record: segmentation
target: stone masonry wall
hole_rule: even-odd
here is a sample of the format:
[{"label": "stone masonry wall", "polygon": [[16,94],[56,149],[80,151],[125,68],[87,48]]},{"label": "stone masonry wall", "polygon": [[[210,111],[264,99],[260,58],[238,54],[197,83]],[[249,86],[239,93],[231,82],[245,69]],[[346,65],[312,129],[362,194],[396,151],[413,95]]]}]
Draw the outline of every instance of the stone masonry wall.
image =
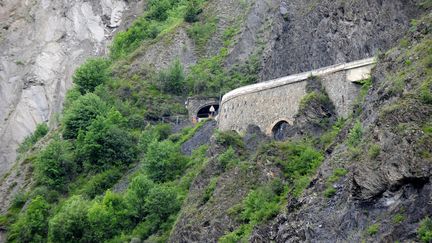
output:
[{"label": "stone masonry wall", "polygon": [[299,108],[300,101],[306,93],[306,80],[311,76],[317,76],[321,78],[322,84],[336,108],[337,114],[342,117],[347,117],[356,98],[361,86],[355,82],[369,78],[371,70],[375,62],[373,58],[348,63],[335,65],[308,72],[302,73],[239,88],[227,93],[222,99],[219,117],[218,115],[219,129],[223,131],[234,130],[240,132],[245,131],[248,125],[253,124],[259,126],[263,132],[270,136],[273,127],[278,122],[282,120],[292,124],[295,115]]}]

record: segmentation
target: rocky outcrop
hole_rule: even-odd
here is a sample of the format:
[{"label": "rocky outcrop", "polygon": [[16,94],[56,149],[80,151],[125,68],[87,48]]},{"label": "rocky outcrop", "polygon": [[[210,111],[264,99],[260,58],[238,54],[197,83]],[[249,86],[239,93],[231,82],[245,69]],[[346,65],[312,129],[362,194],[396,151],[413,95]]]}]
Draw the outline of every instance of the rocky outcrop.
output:
[{"label": "rocky outcrop", "polygon": [[141,1],[108,0],[92,1],[64,1],[43,0],[31,1],[10,0],[0,3],[0,150],[0,176],[4,174],[11,166],[16,157],[16,150],[20,142],[33,131],[38,123],[45,122],[55,123],[56,114],[61,111],[62,102],[66,92],[71,85],[71,79],[74,69],[89,56],[96,56],[106,53],[106,47],[117,28],[122,26],[122,20],[143,10]]},{"label": "rocky outcrop", "polygon": [[[278,242],[396,242],[418,242],[417,230],[419,221],[432,214],[432,170],[431,155],[432,151],[431,126],[432,117],[431,96],[430,72],[432,67],[430,39],[432,32],[432,14],[421,20],[398,47],[380,57],[372,78],[373,84],[355,120],[342,131],[336,141],[343,142],[330,151],[316,176],[303,195],[297,199],[288,197],[287,213],[280,214],[271,224],[257,228],[250,239],[253,242],[273,241]],[[345,131],[351,127],[353,123],[357,123],[360,136],[354,137]],[[339,167],[348,171],[347,175],[329,179]],[[325,191],[330,188],[335,193],[326,195]]]},{"label": "rocky outcrop", "polygon": [[374,55],[391,47],[403,34],[408,28],[410,20],[418,17],[421,11],[418,6],[419,0],[396,0],[368,1],[364,0],[346,1],[339,1],[327,0],[323,1],[311,0],[302,0],[286,1],[282,0],[280,4],[279,11],[275,14],[274,29],[271,39],[267,45],[261,75],[261,80],[267,80],[335,64],[348,62],[374,56]]}]

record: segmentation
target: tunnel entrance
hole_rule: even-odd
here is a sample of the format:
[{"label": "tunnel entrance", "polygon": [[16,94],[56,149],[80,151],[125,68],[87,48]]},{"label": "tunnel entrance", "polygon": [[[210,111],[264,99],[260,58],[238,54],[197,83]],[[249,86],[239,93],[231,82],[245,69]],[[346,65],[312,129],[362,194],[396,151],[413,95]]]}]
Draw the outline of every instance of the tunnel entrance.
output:
[{"label": "tunnel entrance", "polygon": [[289,124],[287,121],[282,120],[282,121],[277,122],[273,128],[272,129],[272,133],[275,140],[283,140],[286,138],[288,129],[290,125]]},{"label": "tunnel entrance", "polygon": [[[218,114],[219,105],[218,104],[214,104],[212,105],[208,105],[203,107],[198,111],[197,116],[199,118],[208,118],[212,115],[214,116]],[[214,112],[211,111],[211,107],[213,106],[214,110]]]}]

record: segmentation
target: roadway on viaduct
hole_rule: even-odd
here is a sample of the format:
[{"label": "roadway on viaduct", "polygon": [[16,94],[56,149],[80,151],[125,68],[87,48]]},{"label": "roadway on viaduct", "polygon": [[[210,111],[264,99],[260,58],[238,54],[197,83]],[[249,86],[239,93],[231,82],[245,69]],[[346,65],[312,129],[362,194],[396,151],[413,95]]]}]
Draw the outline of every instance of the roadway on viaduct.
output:
[{"label": "roadway on viaduct", "polygon": [[298,111],[301,99],[306,95],[306,86],[308,78],[312,76],[316,76],[320,78],[322,85],[335,106],[338,116],[347,117],[350,113],[352,107],[361,87],[358,82],[370,77],[371,71],[375,64],[374,58],[370,58],[361,60],[322,68],[315,70],[242,87],[231,91],[223,96],[219,109],[218,124],[219,129],[223,131],[234,130],[238,132],[244,132],[249,124],[253,124],[259,126],[262,131],[271,136],[273,127],[280,121],[285,121],[292,124],[294,117]]}]

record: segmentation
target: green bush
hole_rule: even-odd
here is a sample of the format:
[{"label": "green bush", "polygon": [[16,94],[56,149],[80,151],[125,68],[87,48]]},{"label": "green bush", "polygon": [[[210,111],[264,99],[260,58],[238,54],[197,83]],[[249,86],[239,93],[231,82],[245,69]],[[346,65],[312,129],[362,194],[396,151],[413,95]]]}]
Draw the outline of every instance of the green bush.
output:
[{"label": "green bush", "polygon": [[377,223],[370,225],[367,229],[367,233],[371,236],[372,236],[378,233],[378,232],[380,228],[380,224],[378,223]]},{"label": "green bush", "polygon": [[50,242],[63,242],[67,243],[86,242],[90,242],[86,239],[89,229],[89,222],[87,217],[89,206],[89,202],[85,200],[80,196],[73,196],[66,201],[57,214],[52,217],[49,222],[49,232],[48,236]]},{"label": "green bush", "polygon": [[363,131],[362,127],[361,122],[357,120],[354,124],[354,125],[350,131],[348,137],[348,145],[354,147],[360,144],[363,135]]},{"label": "green bush", "polygon": [[329,198],[333,197],[336,193],[337,191],[336,189],[332,187],[328,187],[324,192],[324,196],[328,198]]},{"label": "green bush", "polygon": [[186,160],[180,153],[178,148],[175,144],[168,140],[160,142],[155,141],[150,144],[144,158],[144,168],[149,178],[157,182],[164,182],[175,179],[179,175],[183,172],[186,164]]},{"label": "green bush", "polygon": [[74,72],[73,79],[74,82],[77,86],[82,95],[88,92],[93,92],[97,86],[106,82],[109,78],[109,72],[108,67],[109,69],[110,64],[107,59],[97,58],[89,59]]},{"label": "green bush", "polygon": [[63,126],[63,137],[67,139],[73,139],[77,138],[79,130],[87,131],[87,128],[98,115],[104,115],[108,112],[108,108],[107,104],[100,99],[97,95],[90,93],[80,97],[74,102],[71,105],[68,109],[64,111]]},{"label": "green bush", "polygon": [[126,199],[129,205],[131,210],[131,214],[139,221],[143,220],[148,213],[145,207],[145,202],[151,188],[152,188],[156,185],[149,179],[143,175],[135,176],[129,185],[126,195]]},{"label": "green bush", "polygon": [[50,208],[48,204],[41,196],[36,196],[29,204],[25,212],[21,214],[17,222],[12,225],[8,237],[8,242],[43,242],[47,235],[48,231],[48,224],[49,212]]},{"label": "green bush", "polygon": [[381,152],[381,148],[379,144],[372,144],[369,148],[368,154],[370,159],[376,159],[380,153]]},{"label": "green bush", "polygon": [[177,200],[177,195],[176,188],[163,185],[159,185],[150,189],[145,201],[145,207],[149,215],[148,216],[149,219],[155,220],[155,222],[163,222],[167,220],[173,214],[177,213],[180,208],[180,203],[178,199]]},{"label": "green bush", "polygon": [[42,150],[39,154],[35,162],[35,178],[38,184],[46,186],[51,189],[59,191],[65,191],[70,180],[74,177],[76,169],[76,165],[73,157],[71,144],[69,142],[60,140],[59,138],[55,138],[44,150]]},{"label": "green bush", "polygon": [[242,139],[238,133],[234,131],[222,132],[218,131],[215,136],[216,141],[217,143],[226,147],[233,146],[231,147],[238,148],[244,148],[244,143]]},{"label": "green bush", "polygon": [[106,117],[100,116],[97,117],[88,128],[88,130],[85,134],[81,131],[77,141],[77,155],[80,160],[84,162],[84,165],[87,170],[94,170],[98,171],[110,168],[113,166],[125,166],[133,162],[136,158],[136,152],[134,139],[131,136],[126,130],[121,128],[121,124],[125,123],[124,119],[119,112],[112,110]]},{"label": "green bush", "polygon": [[176,94],[181,94],[183,90],[184,92],[185,82],[185,77],[183,71],[183,67],[179,60],[178,59],[173,62],[173,64],[166,70],[161,71],[159,74],[158,80],[163,88],[164,91],[169,93]]},{"label": "green bush", "polygon": [[218,177],[213,177],[215,178],[211,178],[211,179],[205,191],[204,190],[204,195],[202,201],[203,205],[204,204],[211,199],[216,188],[217,183],[218,179]]},{"label": "green bush", "polygon": [[42,123],[37,125],[35,130],[33,134],[25,138],[24,142],[22,142],[22,143],[18,149],[18,153],[24,153],[26,152],[43,137],[48,133],[49,129],[46,123]]},{"label": "green bush", "polygon": [[123,175],[123,171],[117,168],[112,168],[98,174],[84,177],[79,180],[84,181],[84,184],[77,190],[75,194],[79,194],[87,197],[91,199],[99,195],[102,195],[105,191],[113,186]]},{"label": "green bush", "polygon": [[199,22],[195,23],[189,28],[187,32],[189,36],[194,42],[197,47],[198,51],[199,51],[203,52],[205,47],[207,43],[213,35],[217,28],[216,21],[215,19],[211,19],[209,20],[208,20],[204,23]]},{"label": "green bush", "polygon": [[198,21],[198,16],[202,11],[201,5],[199,1],[197,0],[189,0],[187,6],[186,13],[184,19],[187,22],[192,23]]},{"label": "green bush", "polygon": [[297,142],[289,142],[280,144],[280,146],[285,155],[285,159],[283,161],[279,161],[287,178],[291,178],[291,179],[302,176],[310,175],[315,172],[316,169],[324,158],[323,155],[312,147],[306,144]]},{"label": "green bush", "polygon": [[432,240],[432,220],[428,217],[426,217],[420,222],[418,230],[417,230],[420,240],[425,243],[430,243]]},{"label": "green bush", "polygon": [[234,166],[240,163],[240,160],[235,152],[235,150],[230,146],[225,152],[220,155],[219,155],[218,159],[219,163],[224,170],[226,170],[226,169]]},{"label": "green bush", "polygon": [[177,1],[178,0],[150,0],[148,4],[149,6],[149,11],[148,18],[150,19],[154,19],[159,21],[163,21],[167,19],[168,17],[168,12],[173,6]]},{"label": "green bush", "polygon": [[420,88],[420,97],[423,103],[424,102],[426,104],[432,104],[432,78],[430,78],[423,82]]},{"label": "green bush", "polygon": [[97,200],[92,203],[88,210],[88,214],[89,230],[86,239],[90,242],[102,242],[113,237],[121,232],[121,230],[130,226],[129,215],[126,204],[123,197],[108,190],[105,194],[102,200]]},{"label": "green bush", "polygon": [[394,224],[398,224],[402,223],[405,219],[405,215],[404,215],[400,213],[399,213],[395,215],[394,216],[392,220],[392,221]]}]

